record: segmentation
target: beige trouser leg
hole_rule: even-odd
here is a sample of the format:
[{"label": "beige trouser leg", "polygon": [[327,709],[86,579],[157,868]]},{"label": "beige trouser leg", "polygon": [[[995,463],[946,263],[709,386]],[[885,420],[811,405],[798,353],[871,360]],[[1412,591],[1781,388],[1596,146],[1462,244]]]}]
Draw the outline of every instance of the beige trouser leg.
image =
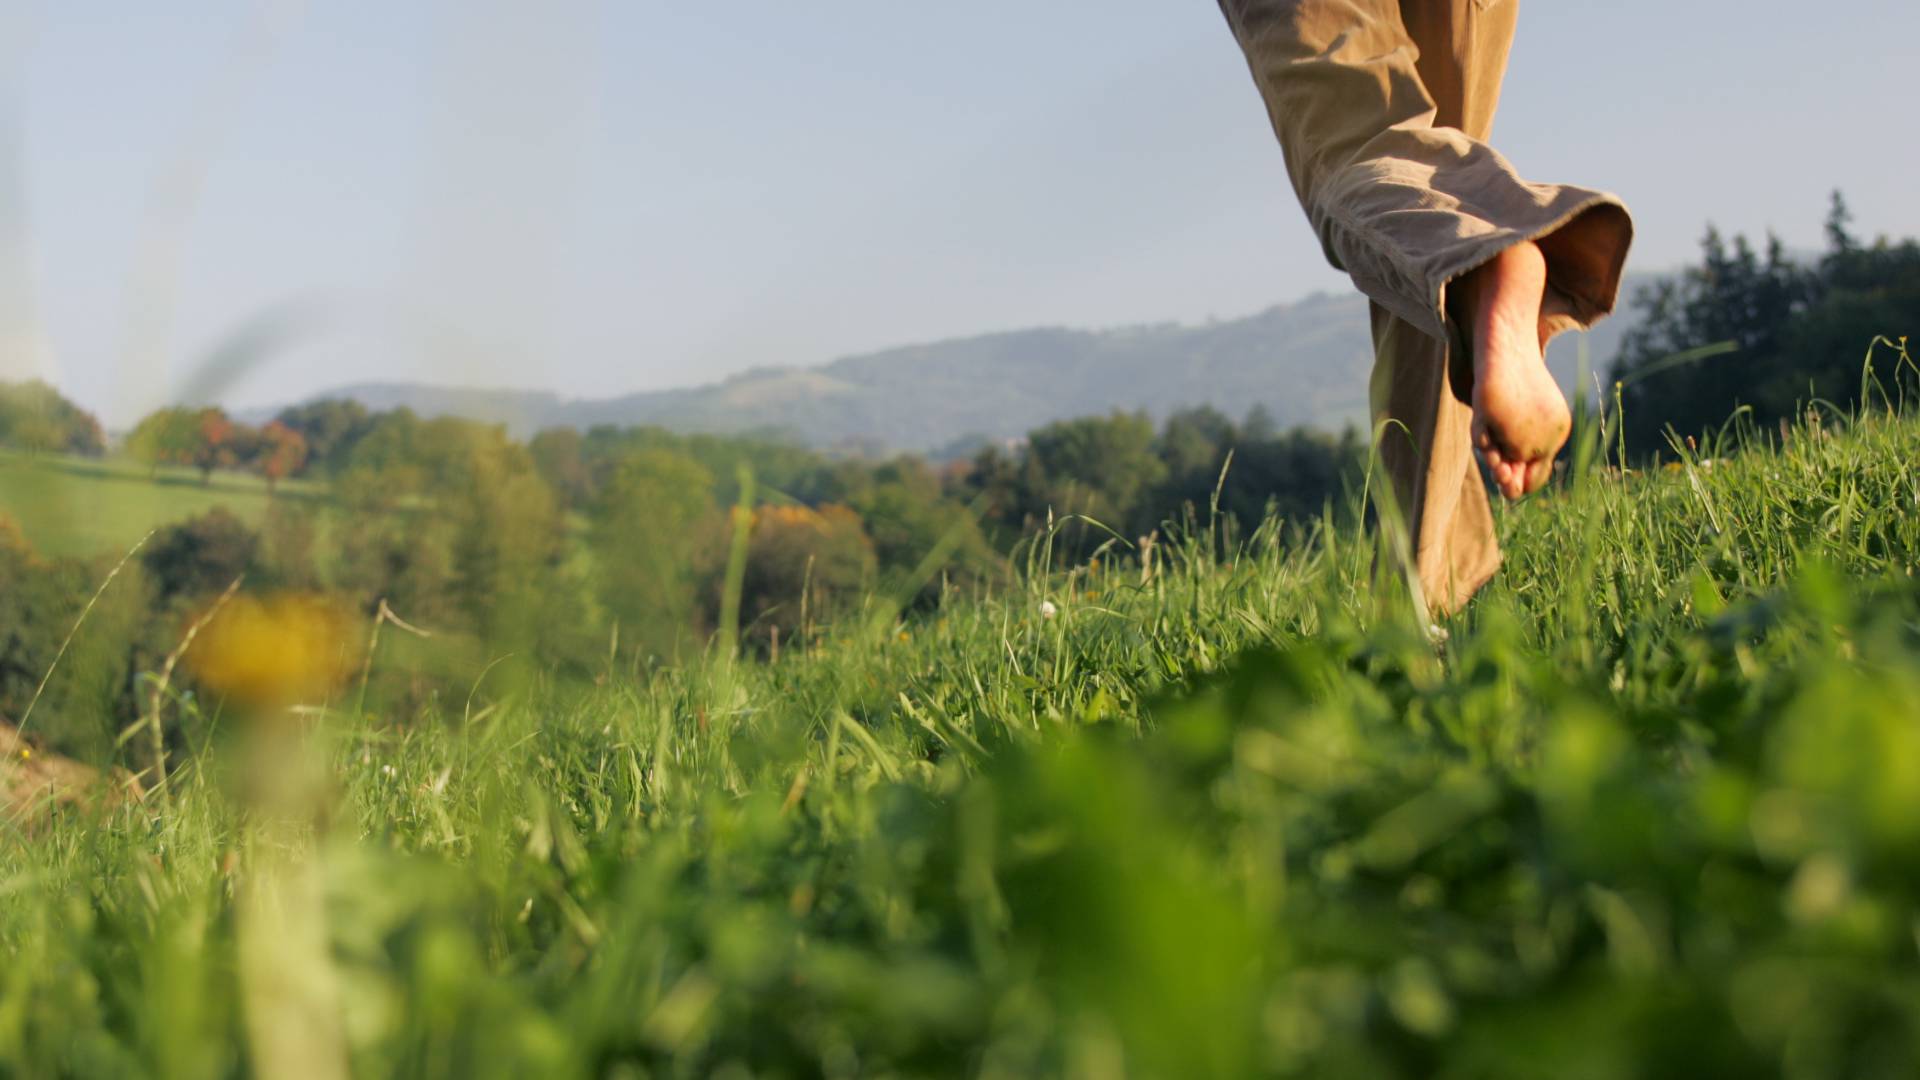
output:
[{"label": "beige trouser leg", "polygon": [[1470,442],[1471,355],[1446,313],[1448,282],[1524,239],[1538,241],[1548,263],[1548,294],[1541,320],[1541,337],[1589,324],[1612,310],[1631,233],[1631,221],[1619,200],[1600,191],[1524,181],[1487,143],[1515,24],[1518,0],[1219,0],[1266,102],[1293,184],[1332,264],[1346,271],[1372,302],[1376,359],[1370,395],[1383,464],[1409,532],[1417,599],[1438,611],[1456,610],[1492,575],[1500,559],[1491,513]]}]

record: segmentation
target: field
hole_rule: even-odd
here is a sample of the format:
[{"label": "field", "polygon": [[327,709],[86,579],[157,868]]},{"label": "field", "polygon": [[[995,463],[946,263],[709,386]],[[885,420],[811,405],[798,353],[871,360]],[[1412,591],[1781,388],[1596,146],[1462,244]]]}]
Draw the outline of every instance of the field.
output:
[{"label": "field", "polygon": [[[217,471],[205,485],[196,471],[169,466],[152,472],[137,463],[46,455],[28,456],[15,451],[0,450],[0,513],[15,519],[37,551],[53,554],[88,556],[124,552],[152,528],[176,522],[220,505],[255,525],[265,513],[269,497],[263,481],[241,474]],[[300,497],[309,493],[308,485],[294,481],[281,483],[279,497]]]},{"label": "field", "polygon": [[293,718],[234,707],[165,793],[22,816],[0,843],[0,1070],[12,1075],[985,1076],[1909,1077],[1920,1073],[1920,485],[1920,427],[1878,420],[1647,474],[1591,473],[1573,487],[1502,513],[1507,569],[1469,613],[1436,627],[1414,619],[1378,570],[1372,542],[1342,525],[1220,542],[1202,524],[1144,568],[1128,558],[951,603],[930,618],[852,620],[818,650],[569,687],[501,667],[425,718],[360,715],[350,688]]}]

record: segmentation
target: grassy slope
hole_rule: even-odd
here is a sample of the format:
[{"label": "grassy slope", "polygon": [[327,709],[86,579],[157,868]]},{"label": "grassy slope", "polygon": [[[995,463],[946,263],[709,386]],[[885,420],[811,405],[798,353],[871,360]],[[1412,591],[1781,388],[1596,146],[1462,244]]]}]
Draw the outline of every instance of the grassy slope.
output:
[{"label": "grassy slope", "polygon": [[[41,455],[31,457],[0,449],[0,512],[16,520],[37,550],[48,554],[89,556],[123,552],[152,528],[173,523],[220,505],[257,526],[269,502],[264,482],[246,474],[216,472],[210,484],[203,484],[197,471],[169,467],[152,474],[143,466],[128,462]],[[281,496],[304,496],[311,488],[294,480],[280,485]]]},{"label": "grassy slope", "polygon": [[[265,1065],[288,1030],[306,1034],[309,1062],[339,1048],[364,1075],[997,1074],[1430,1076],[1911,1075],[1920,1062],[1920,727],[1913,566],[1920,558],[1919,429],[1887,423],[1705,468],[1618,479],[1504,513],[1508,570],[1439,647],[1369,581],[1370,549],[1344,531],[1284,551],[1259,536],[1225,565],[1190,545],[1145,584],[1129,566],[955,606],[935,623],[849,629],[815,655],[566,692],[499,670],[438,723],[332,714],[320,728],[331,808],[315,860],[287,861],[306,842],[255,807],[251,830],[209,755],[181,769],[172,810],[73,814],[8,841],[0,860],[0,1067],[15,1072],[222,1074]],[[266,960],[244,979],[235,900],[278,885],[282,899],[324,887],[326,912],[259,936]],[[287,998],[339,1005],[342,1027],[262,1021]]]}]

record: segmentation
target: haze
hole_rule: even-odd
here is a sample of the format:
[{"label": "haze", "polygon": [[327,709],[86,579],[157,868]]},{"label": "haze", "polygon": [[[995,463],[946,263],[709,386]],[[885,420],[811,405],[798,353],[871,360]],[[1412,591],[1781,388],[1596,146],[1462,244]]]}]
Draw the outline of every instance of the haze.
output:
[{"label": "haze", "polygon": [[[388,2],[44,3],[12,3],[0,24],[0,377],[45,376],[116,425],[183,394],[244,406],[290,401],[352,381],[400,379],[603,395],[704,382],[756,365],[809,364],[888,345],[1032,325],[1103,326],[1236,315],[1347,283],[1327,267],[1295,204],[1248,72],[1214,4],[1201,0],[774,3]],[[1920,4],[1887,2],[1687,4],[1633,0],[1602,5],[1531,2],[1525,9],[1495,140],[1528,175],[1618,190],[1637,212],[1636,269],[1687,262],[1706,223],[1815,248],[1828,190],[1844,188],[1862,232],[1920,234],[1911,47],[1920,34]],[[229,369],[205,368],[238,335],[257,344]]]}]

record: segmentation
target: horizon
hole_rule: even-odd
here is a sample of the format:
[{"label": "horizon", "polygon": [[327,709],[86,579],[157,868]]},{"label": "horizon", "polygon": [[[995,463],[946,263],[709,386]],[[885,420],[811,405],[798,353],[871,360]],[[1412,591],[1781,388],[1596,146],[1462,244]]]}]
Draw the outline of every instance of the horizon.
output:
[{"label": "horizon", "polygon": [[[238,405],[218,400],[168,400],[164,406],[220,407],[238,419],[259,420],[288,408],[334,399],[356,400],[355,393],[382,390],[418,390],[483,397],[495,396],[542,397],[564,406],[603,403],[633,397],[713,388],[760,375],[819,370],[836,364],[938,346],[1049,331],[1097,335],[1154,329],[1196,330],[1253,319],[1317,302],[1360,303],[1365,299],[1356,292],[1317,289],[1300,297],[1279,300],[1241,315],[1210,316],[1204,320],[1167,319],[1098,326],[1035,323],[943,338],[905,341],[809,362],[756,365],[722,373],[705,381],[596,395],[573,395],[546,385],[436,381],[432,372],[417,378],[367,378],[332,384],[302,396]],[[133,424],[112,425],[91,403],[36,375],[23,381],[45,381],[78,406],[97,417],[110,438],[123,437]],[[1569,332],[1556,338],[1549,351],[1550,360],[1559,364],[1586,332]],[[1624,278],[1620,312],[1625,312],[1632,301],[1627,291],[1635,277],[1676,273],[1671,269],[1651,271],[1633,270]],[[1171,408],[1187,407],[1187,403],[1170,403]],[[456,411],[436,415],[461,416]],[[1602,365],[1608,358],[1594,357]]]},{"label": "horizon", "polygon": [[[234,407],[218,401],[173,401],[169,405],[226,407],[235,413],[259,414],[337,396],[344,391],[379,388],[419,388],[475,394],[545,395],[563,403],[600,402],[634,395],[702,389],[761,374],[816,370],[845,361],[860,360],[940,345],[1048,331],[1090,334],[1116,334],[1158,328],[1199,329],[1214,325],[1251,320],[1278,310],[1284,310],[1321,300],[1355,302],[1365,300],[1358,294],[1320,289],[1295,298],[1278,300],[1258,309],[1235,315],[1211,316],[1203,320],[1164,319],[1094,326],[1059,323],[1038,323],[985,330],[948,337],[906,340],[862,351],[787,364],[759,364],[728,371],[701,382],[693,382],[601,395],[572,395],[548,385],[435,381],[432,372],[420,378],[394,379],[368,378],[339,383],[306,397]],[[1556,353],[1570,345],[1571,333],[1554,342]]]}]

